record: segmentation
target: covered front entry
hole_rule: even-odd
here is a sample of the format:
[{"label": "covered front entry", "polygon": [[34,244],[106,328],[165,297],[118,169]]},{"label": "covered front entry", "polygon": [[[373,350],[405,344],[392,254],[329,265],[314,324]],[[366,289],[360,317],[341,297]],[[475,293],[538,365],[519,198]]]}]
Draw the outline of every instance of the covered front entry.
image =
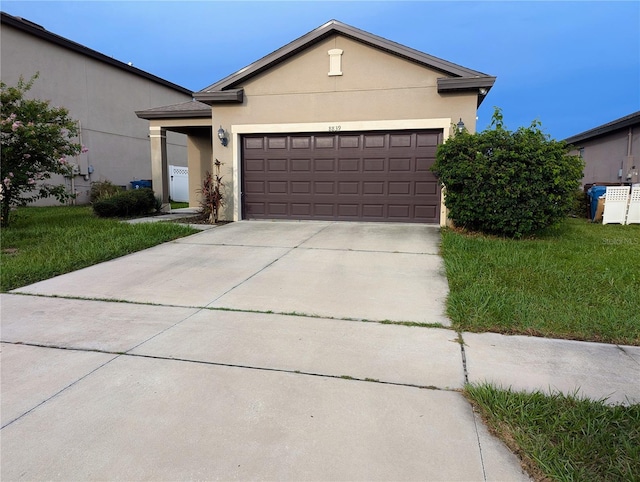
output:
[{"label": "covered front entry", "polygon": [[249,134],[242,136],[242,203],[244,219],[302,219],[395,222],[440,223],[440,189],[438,181],[429,169],[435,160],[437,145],[442,142],[442,130],[430,130],[276,134]]}]

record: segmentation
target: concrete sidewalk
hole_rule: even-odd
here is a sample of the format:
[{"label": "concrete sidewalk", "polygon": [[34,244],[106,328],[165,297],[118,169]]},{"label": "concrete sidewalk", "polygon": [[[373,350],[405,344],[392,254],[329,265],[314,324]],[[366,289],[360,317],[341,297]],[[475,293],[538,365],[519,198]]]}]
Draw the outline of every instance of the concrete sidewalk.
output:
[{"label": "concrete sidewalk", "polygon": [[[489,380],[523,389],[580,389],[595,398],[611,395],[613,402],[640,398],[639,388],[629,382],[640,375],[640,348],[464,332],[462,346],[443,312],[447,286],[438,252],[439,230],[431,226],[314,222],[241,222],[215,228],[183,239],[36,284],[2,295],[2,480],[222,479],[236,480],[527,480],[516,457],[488,432],[459,391],[469,381]],[[385,320],[419,322],[430,327],[379,323]]]}]

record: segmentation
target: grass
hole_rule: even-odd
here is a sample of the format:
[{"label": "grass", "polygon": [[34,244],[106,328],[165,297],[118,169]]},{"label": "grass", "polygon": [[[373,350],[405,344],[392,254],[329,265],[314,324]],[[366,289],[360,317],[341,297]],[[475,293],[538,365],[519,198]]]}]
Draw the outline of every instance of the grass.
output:
[{"label": "grass", "polygon": [[634,345],[640,345],[640,269],[640,225],[608,225],[594,224],[578,219],[569,219],[560,225],[550,229],[534,239],[512,240],[474,234],[466,234],[450,229],[443,230],[442,249],[450,290],[447,306],[447,312],[457,330],[464,331],[520,334]]},{"label": "grass", "polygon": [[170,203],[172,211],[174,209],[187,208],[189,207],[189,203],[187,202],[183,202],[171,201]]},{"label": "grass", "polygon": [[506,442],[510,449],[519,455],[529,473],[537,480],[586,481],[640,481],[640,405],[607,405],[603,402],[559,394],[545,395],[539,392],[531,393],[518,393],[485,385],[466,386],[465,394],[478,409],[492,431]]},{"label": "grass", "polygon": [[0,257],[2,268],[0,275],[0,291],[6,291],[144,249],[155,245],[198,232],[186,226],[172,223],[144,223],[132,225],[111,219],[102,219],[94,216],[90,207],[59,206],[61,207],[30,207],[18,209],[9,227],[1,230],[2,251]]}]

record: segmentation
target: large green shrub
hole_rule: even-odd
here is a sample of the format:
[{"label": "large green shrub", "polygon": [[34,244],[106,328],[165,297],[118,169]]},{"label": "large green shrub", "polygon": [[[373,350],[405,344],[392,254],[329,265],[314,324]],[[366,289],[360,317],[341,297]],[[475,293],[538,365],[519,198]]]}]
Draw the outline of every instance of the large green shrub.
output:
[{"label": "large green shrub", "polygon": [[445,204],[449,210],[449,217],[457,226],[476,231],[516,238],[531,234],[555,223],[566,216],[574,206],[574,194],[583,175],[583,161],[577,156],[568,155],[569,147],[563,142],[553,140],[541,131],[539,122],[535,121],[527,128],[522,127],[514,132],[504,129],[501,111],[497,108],[494,113],[491,127],[477,134],[470,134],[464,131],[455,135],[437,149],[436,163],[431,167],[446,189]]},{"label": "large green shrub", "polygon": [[146,214],[152,211],[156,210],[156,200],[152,189],[146,188],[125,191],[99,200],[93,204],[93,209],[96,215],[100,217],[126,217]]},{"label": "large green shrub", "polygon": [[106,180],[102,181],[96,181],[91,183],[90,194],[90,202],[94,203],[98,201],[112,196],[119,193],[123,192],[123,188],[119,186],[114,185],[111,181]]}]

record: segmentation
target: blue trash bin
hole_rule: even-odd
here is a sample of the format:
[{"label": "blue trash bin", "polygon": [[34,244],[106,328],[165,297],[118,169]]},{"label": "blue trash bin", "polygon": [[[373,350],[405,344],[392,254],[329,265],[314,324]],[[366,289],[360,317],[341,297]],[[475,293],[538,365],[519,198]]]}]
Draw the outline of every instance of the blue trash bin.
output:
[{"label": "blue trash bin", "polygon": [[130,185],[131,183],[133,189],[146,188],[152,188],[152,184],[151,180],[135,180],[130,182]]},{"label": "blue trash bin", "polygon": [[590,188],[587,191],[590,201],[590,218],[592,221],[595,217],[596,212],[598,203],[598,199],[606,193],[606,186],[599,186],[595,185]]}]

